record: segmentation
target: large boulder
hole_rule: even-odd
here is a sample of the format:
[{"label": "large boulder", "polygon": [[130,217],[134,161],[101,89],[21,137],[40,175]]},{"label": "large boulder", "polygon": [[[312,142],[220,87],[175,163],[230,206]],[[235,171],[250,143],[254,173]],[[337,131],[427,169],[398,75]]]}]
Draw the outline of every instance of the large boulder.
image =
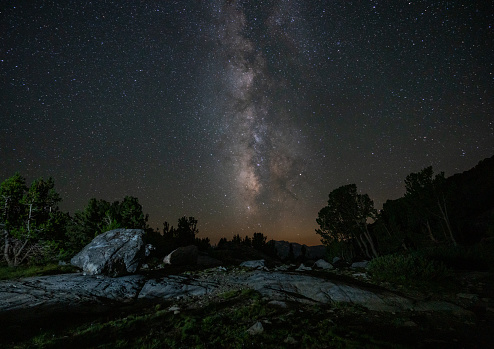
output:
[{"label": "large boulder", "polygon": [[[292,243],[285,241],[275,241],[275,248],[279,257],[282,259],[288,258],[290,251],[290,245],[293,252],[293,257],[295,258],[302,257],[315,260],[320,259],[325,257],[326,253],[326,246],[322,245],[311,246],[303,245],[296,243]],[[304,248],[305,250],[305,255],[302,254]]]},{"label": "large boulder", "polygon": [[188,245],[190,246],[180,247],[173,251],[168,255],[164,258],[163,262],[166,264],[178,266],[185,265],[196,265],[198,260],[198,250],[197,246],[193,245]]},{"label": "large boulder", "polygon": [[210,268],[220,266],[222,265],[222,262],[217,259],[216,259],[205,254],[199,254],[198,257],[197,261],[197,265],[201,266],[202,267],[206,267]]},{"label": "large boulder", "polygon": [[107,232],[96,237],[81,251],[71,259],[71,264],[82,269],[85,275],[95,275],[102,274],[113,277],[121,276],[135,273],[141,265],[146,253],[146,246],[143,239],[145,232],[140,229],[116,229]]}]

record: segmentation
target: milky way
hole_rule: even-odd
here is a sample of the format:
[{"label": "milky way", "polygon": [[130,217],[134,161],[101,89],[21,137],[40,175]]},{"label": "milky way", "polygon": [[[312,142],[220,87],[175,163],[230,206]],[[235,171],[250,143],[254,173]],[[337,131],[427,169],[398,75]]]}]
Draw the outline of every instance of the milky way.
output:
[{"label": "milky way", "polygon": [[[221,78],[220,97],[224,102],[222,125],[225,131],[222,141],[224,154],[230,167],[225,169],[231,176],[232,191],[237,198],[237,214],[251,216],[262,216],[267,210],[272,219],[277,219],[290,203],[298,199],[297,186],[301,180],[303,168],[303,146],[297,129],[288,116],[288,111],[281,105],[284,101],[279,95],[281,82],[270,74],[268,64],[262,50],[247,36],[253,29],[247,21],[242,5],[231,1],[228,5],[212,6],[216,25],[211,39],[216,41],[218,51],[214,58],[221,62],[222,70],[214,76]],[[279,5],[273,7],[266,22],[281,25]],[[270,26],[265,30],[276,36],[265,40],[278,40],[277,31]],[[281,97],[287,98],[286,94],[281,93]]]}]

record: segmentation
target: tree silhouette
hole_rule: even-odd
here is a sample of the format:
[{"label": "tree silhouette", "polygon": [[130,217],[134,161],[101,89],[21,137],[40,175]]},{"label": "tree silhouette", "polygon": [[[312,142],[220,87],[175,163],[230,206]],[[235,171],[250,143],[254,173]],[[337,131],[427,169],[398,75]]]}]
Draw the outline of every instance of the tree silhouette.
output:
[{"label": "tree silhouette", "polygon": [[261,251],[264,247],[266,243],[267,237],[265,236],[261,233],[254,233],[253,235],[252,242],[252,246],[253,248]]},{"label": "tree silhouette", "polygon": [[143,213],[141,205],[136,197],[126,196],[122,202],[116,201],[111,204],[107,201],[100,199],[91,198],[84,210],[76,212],[67,229],[67,238],[70,249],[76,252],[86,245],[96,236],[107,231],[118,228],[137,229],[147,229],[147,224],[148,216]]},{"label": "tree silhouette", "polygon": [[33,256],[46,254],[46,249],[48,245],[60,239],[63,235],[64,218],[68,217],[60,212],[57,205],[61,200],[60,196],[54,189],[54,181],[51,177],[46,181],[41,178],[33,181],[29,188],[25,185],[25,179],[17,173],[0,184],[0,204],[2,211],[0,218],[0,228],[3,234],[3,257],[9,266],[17,266]]},{"label": "tree silhouette", "polygon": [[242,243],[242,240],[239,234],[235,234],[237,235],[234,235],[232,239],[232,243],[239,245]]},{"label": "tree silhouette", "polygon": [[293,248],[293,244],[290,243],[289,248],[289,252],[287,258],[288,261],[294,261],[295,259],[294,251]]},{"label": "tree silhouette", "polygon": [[193,217],[187,217],[183,216],[178,221],[177,228],[174,232],[174,236],[177,246],[184,246],[191,245],[195,243],[195,235],[199,233],[197,226],[197,220]]},{"label": "tree silhouette", "polygon": [[439,237],[435,236],[432,226],[438,226],[443,233],[444,239],[456,246],[457,244],[452,229],[448,211],[448,202],[450,190],[446,184],[446,180],[444,176],[444,171],[434,176],[432,165],[416,173],[412,173],[406,177],[405,182],[406,193],[404,197],[409,206],[409,210],[413,215],[415,220],[421,222],[432,242],[438,242]]},{"label": "tree silhouette", "polygon": [[242,243],[246,246],[251,247],[252,247],[252,239],[248,236],[246,235]]},{"label": "tree silhouette", "polygon": [[321,235],[323,243],[328,246],[335,243],[351,244],[356,243],[362,254],[369,258],[378,256],[378,254],[373,240],[368,229],[367,221],[369,218],[375,219],[377,213],[373,206],[373,202],[367,194],[358,194],[356,184],[350,184],[338,188],[334,190],[329,194],[328,205],[321,209],[316,220],[320,227],[315,233]]}]

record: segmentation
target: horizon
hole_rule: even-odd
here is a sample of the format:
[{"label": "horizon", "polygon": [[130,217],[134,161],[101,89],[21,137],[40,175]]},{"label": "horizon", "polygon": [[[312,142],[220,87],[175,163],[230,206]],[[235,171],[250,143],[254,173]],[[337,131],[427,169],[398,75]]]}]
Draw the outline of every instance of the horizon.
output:
[{"label": "horizon", "polygon": [[[165,220],[156,226],[152,225],[152,220],[150,214],[148,223],[149,227],[162,233],[163,229],[163,223],[166,221],[170,224],[170,227],[175,227],[178,219],[184,216],[189,217],[191,216],[198,220],[198,228],[199,232],[197,236],[199,238],[210,238],[211,246],[216,245],[221,238],[226,238],[230,241],[237,233],[242,239],[246,236],[252,237],[254,233],[262,233],[266,236],[268,241],[273,240],[282,242],[295,243],[308,246],[309,247],[322,245],[320,236],[315,233],[315,231],[318,227],[315,221],[317,217],[317,213],[316,211],[314,221],[314,236],[312,237],[308,234],[304,237],[300,237],[300,240],[287,240],[283,237],[287,234],[275,235],[276,236],[281,236],[281,239],[277,239],[271,236],[262,230],[248,231],[244,229],[244,233],[240,233],[235,230],[230,231],[226,234],[222,235],[220,233],[213,235],[213,238],[206,233],[204,233],[201,227],[201,222],[197,217],[192,214],[186,214],[175,218],[174,220]],[[76,212],[84,209],[91,198],[88,198],[84,206],[80,208],[71,211],[64,208],[64,197],[59,205],[61,210],[61,211],[68,212],[72,215]],[[379,211],[382,207],[383,203],[388,200],[395,200],[403,196],[404,191],[404,181],[403,184],[403,192],[401,196],[393,198],[389,198],[377,205],[374,201],[374,207]],[[466,170],[455,173],[449,175],[445,174],[447,178],[470,170],[483,160],[490,158],[489,156],[488,158],[481,159],[474,165]],[[132,196],[130,195],[125,195],[114,200],[108,200],[104,198],[94,198],[98,200],[101,199],[112,203],[115,201],[122,201],[125,196]],[[143,211],[144,215],[148,214],[141,200],[138,198],[140,203],[143,207]],[[26,182],[29,183],[33,180],[40,177],[34,177],[31,179],[26,178]],[[52,176],[55,181],[55,189],[58,193],[56,177]],[[327,198],[326,201],[319,209],[323,208],[327,203]],[[443,171],[437,171],[433,169],[435,174]],[[366,192],[360,192],[364,194]]]}]

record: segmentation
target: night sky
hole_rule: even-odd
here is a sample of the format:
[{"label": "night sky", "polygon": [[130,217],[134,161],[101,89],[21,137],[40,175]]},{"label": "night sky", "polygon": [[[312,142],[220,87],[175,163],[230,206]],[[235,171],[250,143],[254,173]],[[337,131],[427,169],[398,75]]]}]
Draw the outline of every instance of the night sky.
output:
[{"label": "night sky", "polygon": [[369,194],[377,207],[404,194],[404,177],[429,165],[449,176],[473,167],[481,160],[494,154],[494,105],[493,6],[491,1],[317,1],[293,0],[247,1],[4,1],[0,7],[0,136],[1,182],[18,171],[30,182],[35,178],[52,176],[62,197],[61,210],[73,212],[84,208],[90,198],[121,201],[125,195],[137,196],[155,229],[167,221],[174,225],[182,215],[198,218],[199,237],[209,236],[213,242],[237,233],[243,236],[259,232],[273,239],[318,244],[320,239],[315,233],[317,213],[326,204],[329,192],[344,184],[356,183],[360,192]]}]

